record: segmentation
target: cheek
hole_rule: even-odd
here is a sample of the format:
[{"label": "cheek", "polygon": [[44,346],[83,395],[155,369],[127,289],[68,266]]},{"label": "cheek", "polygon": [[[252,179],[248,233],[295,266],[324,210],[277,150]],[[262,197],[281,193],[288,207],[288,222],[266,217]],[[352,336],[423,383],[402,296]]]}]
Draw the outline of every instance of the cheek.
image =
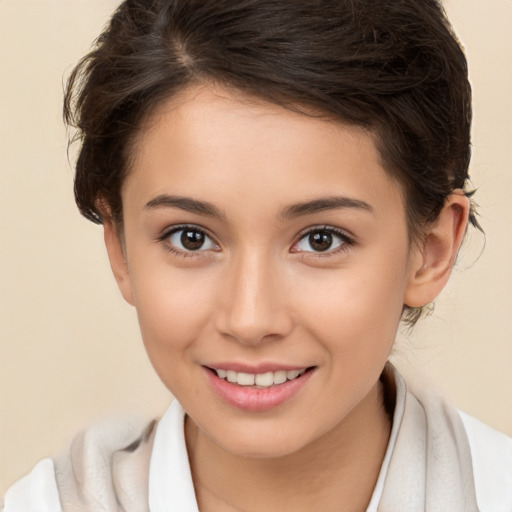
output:
[{"label": "cheek", "polygon": [[352,361],[387,357],[395,338],[402,311],[406,277],[406,260],[402,251],[389,258],[369,261],[362,258],[356,265],[328,274],[319,273],[315,278],[310,278],[301,282],[300,303],[301,317],[307,319],[305,325],[314,337],[328,345],[330,351],[337,351],[339,355]]},{"label": "cheek", "polygon": [[[194,341],[200,336],[209,320],[213,299],[211,294],[212,288],[208,283],[212,281],[200,272],[194,273],[186,272],[161,263],[137,265],[135,270],[131,275],[135,304],[142,336],[146,349],[154,367],[167,385],[167,375],[180,372],[183,363],[193,356]],[[172,372],[168,371],[172,367]]]}]

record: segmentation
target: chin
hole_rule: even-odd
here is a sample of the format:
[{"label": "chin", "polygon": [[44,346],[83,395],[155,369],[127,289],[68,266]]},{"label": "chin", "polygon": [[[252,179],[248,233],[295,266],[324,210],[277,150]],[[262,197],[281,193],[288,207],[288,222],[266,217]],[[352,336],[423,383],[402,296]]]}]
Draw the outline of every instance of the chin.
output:
[{"label": "chin", "polygon": [[232,432],[228,429],[223,432],[219,437],[210,437],[214,443],[222,449],[238,457],[251,458],[279,458],[288,456],[300,451],[310,443],[312,439],[306,439],[305,431],[297,432],[297,428],[289,429],[280,427],[269,430],[260,428],[252,429],[243,429],[243,433],[239,432]]}]

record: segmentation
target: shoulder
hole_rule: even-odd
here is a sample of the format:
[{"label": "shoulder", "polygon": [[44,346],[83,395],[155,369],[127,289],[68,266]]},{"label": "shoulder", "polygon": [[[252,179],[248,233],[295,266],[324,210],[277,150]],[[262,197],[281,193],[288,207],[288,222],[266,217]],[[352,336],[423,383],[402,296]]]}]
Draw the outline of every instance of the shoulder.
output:
[{"label": "shoulder", "polygon": [[[512,439],[468,415],[459,411],[422,380],[412,377],[412,385],[407,385],[395,369],[394,376],[397,387],[394,423],[399,431],[394,452],[397,452],[395,468],[395,487],[405,488],[404,478],[414,482],[419,481],[417,488],[420,495],[424,493],[431,501],[445,504],[447,499],[451,499],[450,507],[442,510],[477,510],[481,512],[512,512]],[[396,506],[388,510],[397,510]]]},{"label": "shoulder", "polygon": [[466,432],[470,448],[473,465],[473,472],[478,503],[481,510],[487,512],[503,512],[512,510],[512,439],[504,434],[495,430],[473,417],[463,412],[458,411]]},{"label": "shoulder", "polygon": [[55,467],[52,459],[46,458],[39,462],[30,473],[18,481],[10,487],[5,496],[5,500],[3,512],[61,512],[61,508],[55,475]]},{"label": "shoulder", "polygon": [[101,505],[99,510],[111,510],[110,504],[130,500],[130,505],[137,505],[139,500],[147,500],[147,482],[140,474],[148,474],[149,461],[156,422],[130,418],[100,423],[77,435],[64,455],[54,459],[47,458],[38,463],[30,473],[11,486],[6,493],[2,512],[61,512],[68,509],[68,504],[81,505],[77,510],[92,510],[87,497],[94,497],[94,505]]}]

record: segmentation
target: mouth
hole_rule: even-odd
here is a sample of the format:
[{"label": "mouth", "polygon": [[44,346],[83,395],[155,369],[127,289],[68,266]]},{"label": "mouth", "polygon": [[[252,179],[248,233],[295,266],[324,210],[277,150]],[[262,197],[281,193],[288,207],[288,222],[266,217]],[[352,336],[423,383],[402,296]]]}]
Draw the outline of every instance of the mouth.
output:
[{"label": "mouth", "polygon": [[211,366],[203,366],[212,390],[226,403],[231,406],[249,412],[263,412],[272,410],[290,401],[306,387],[317,367],[313,366],[301,368],[277,368],[273,370],[268,366],[260,368],[258,373],[249,373],[250,368],[236,365],[236,369],[245,371],[236,371],[232,365],[226,364],[230,369]]},{"label": "mouth", "polygon": [[215,366],[203,366],[212,390],[227,404],[241,410],[249,412],[263,412],[272,410],[290,401],[304,389],[317,367],[284,367],[263,365],[258,368],[235,364],[226,363],[222,369]]},{"label": "mouth", "polygon": [[249,412],[262,412],[274,409],[290,401],[305,388],[311,388],[308,383],[316,372],[317,366],[303,366],[278,362],[263,361],[250,363],[239,361],[212,362],[202,366],[211,390],[230,406]]},{"label": "mouth", "polygon": [[264,389],[269,388],[286,383],[286,382],[295,380],[299,378],[307,372],[312,370],[313,366],[300,369],[286,370],[269,371],[262,373],[254,373],[240,372],[218,368],[207,368],[212,372],[216,374],[218,378],[233,384],[240,386],[258,389]]}]

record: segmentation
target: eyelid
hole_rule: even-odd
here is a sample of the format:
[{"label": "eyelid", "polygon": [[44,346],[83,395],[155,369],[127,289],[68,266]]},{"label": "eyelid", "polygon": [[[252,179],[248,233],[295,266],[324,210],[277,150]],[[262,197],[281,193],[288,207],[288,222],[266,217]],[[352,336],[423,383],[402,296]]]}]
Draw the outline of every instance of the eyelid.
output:
[{"label": "eyelid", "polygon": [[174,246],[169,243],[169,238],[175,233],[189,229],[202,233],[211,240],[214,245],[220,250],[220,245],[214,236],[209,231],[209,230],[197,224],[181,224],[169,226],[162,231],[160,235],[156,238],[156,242],[164,243],[169,251],[186,256],[195,255],[199,255],[212,249],[199,249],[195,251],[189,250],[183,250]]},{"label": "eyelid", "polygon": [[[292,253],[296,253],[312,255],[316,257],[326,257],[346,250],[355,245],[356,242],[353,236],[343,229],[328,225],[318,225],[309,227],[301,231],[297,236],[296,240],[293,244],[291,250]],[[335,248],[324,251],[305,251],[293,250],[301,240],[313,233],[320,231],[325,231],[342,240],[341,245]]]}]

